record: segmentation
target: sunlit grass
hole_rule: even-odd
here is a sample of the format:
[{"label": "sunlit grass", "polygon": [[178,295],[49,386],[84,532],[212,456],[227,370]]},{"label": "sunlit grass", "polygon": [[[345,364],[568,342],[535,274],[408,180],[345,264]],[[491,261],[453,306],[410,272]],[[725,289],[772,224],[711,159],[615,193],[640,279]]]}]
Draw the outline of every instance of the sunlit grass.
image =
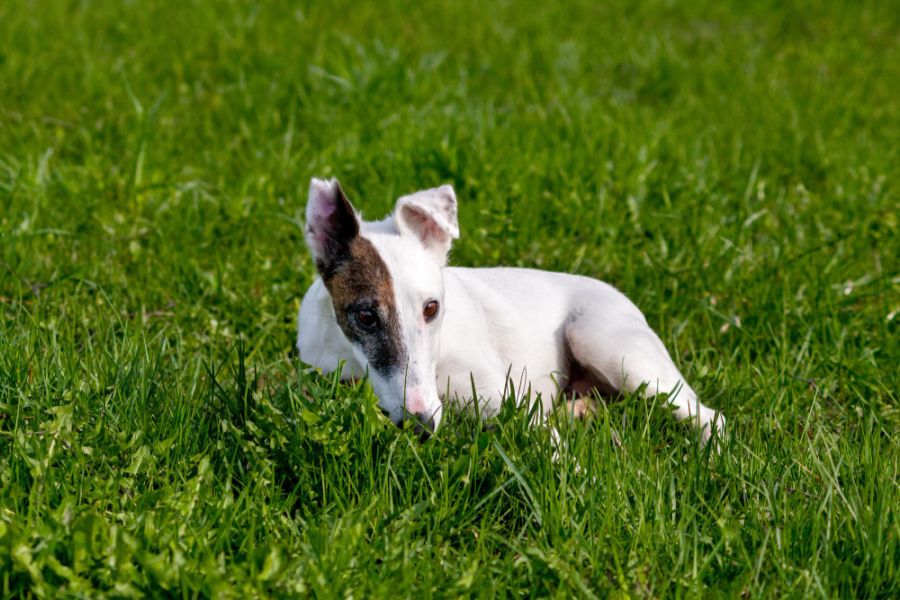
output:
[{"label": "sunlit grass", "polygon": [[[704,595],[891,597],[900,594],[900,449],[898,399],[900,272],[897,206],[900,124],[900,14],[891,4],[599,3],[235,3],[231,2],[37,3],[16,0],[0,4],[0,585],[4,595],[223,596],[315,595],[329,597]],[[312,176],[336,176],[367,217],[381,217],[402,193],[447,182],[458,190],[462,234],[451,262],[471,266],[506,264],[576,272],[608,280],[636,300],[705,402],[727,415],[730,436],[718,455],[699,447],[661,405],[631,396],[606,405],[588,422],[558,423],[564,441],[555,462],[548,429],[529,427],[530,415],[509,405],[487,430],[472,415],[450,413],[437,436],[426,444],[385,422],[367,385],[345,385],[299,366],[293,347],[296,309],[314,274],[301,231],[306,189]]]}]

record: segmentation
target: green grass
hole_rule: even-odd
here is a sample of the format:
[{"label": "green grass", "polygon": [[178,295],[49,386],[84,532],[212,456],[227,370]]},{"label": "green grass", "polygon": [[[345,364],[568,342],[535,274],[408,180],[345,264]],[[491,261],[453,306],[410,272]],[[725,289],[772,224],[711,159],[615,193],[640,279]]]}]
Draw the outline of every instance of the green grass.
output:
[{"label": "green grass", "polygon": [[[896,3],[594,2],[378,2],[36,2],[10,0],[0,4],[0,585],[2,595],[245,597],[292,594],[328,597],[557,596],[751,596],[896,597],[900,592],[900,231],[900,12]],[[369,387],[344,385],[301,368],[293,348],[296,309],[314,273],[301,230],[308,180],[312,176],[336,176],[367,216],[382,216],[401,193],[449,181],[457,187],[462,234],[451,260],[460,265],[519,265],[583,273],[613,282],[643,309],[704,401],[729,417],[730,439],[713,457],[659,405],[634,397],[610,404],[590,421],[560,426],[568,444],[554,463],[547,428],[528,428],[528,413],[508,407],[485,432],[472,416],[450,415],[436,438],[422,445],[381,418]]]}]

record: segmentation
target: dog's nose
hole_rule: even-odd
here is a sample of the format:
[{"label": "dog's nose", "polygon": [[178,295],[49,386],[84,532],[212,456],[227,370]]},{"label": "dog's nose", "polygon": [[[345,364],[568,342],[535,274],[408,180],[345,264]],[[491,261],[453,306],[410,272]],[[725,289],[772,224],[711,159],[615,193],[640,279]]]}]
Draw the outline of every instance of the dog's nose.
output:
[{"label": "dog's nose", "polygon": [[435,432],[435,423],[432,415],[427,415],[423,413],[418,413],[413,416],[414,420],[413,432],[419,437],[421,441],[426,441]]}]

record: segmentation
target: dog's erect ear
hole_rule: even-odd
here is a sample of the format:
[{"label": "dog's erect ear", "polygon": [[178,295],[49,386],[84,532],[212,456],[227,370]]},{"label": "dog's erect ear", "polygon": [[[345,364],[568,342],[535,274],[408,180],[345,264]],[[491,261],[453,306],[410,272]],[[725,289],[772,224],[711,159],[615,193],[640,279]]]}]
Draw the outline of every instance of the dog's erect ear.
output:
[{"label": "dog's erect ear", "polygon": [[457,217],[457,202],[455,192],[449,184],[401,197],[397,202],[393,216],[397,227],[401,234],[415,235],[440,264],[445,263],[453,240],[459,238],[459,229]]},{"label": "dog's erect ear", "polygon": [[312,178],[310,186],[309,196],[306,212],[306,220],[305,237],[319,271],[325,280],[329,279],[340,264],[349,259],[350,245],[359,233],[359,221],[353,208],[336,179],[328,181]]}]

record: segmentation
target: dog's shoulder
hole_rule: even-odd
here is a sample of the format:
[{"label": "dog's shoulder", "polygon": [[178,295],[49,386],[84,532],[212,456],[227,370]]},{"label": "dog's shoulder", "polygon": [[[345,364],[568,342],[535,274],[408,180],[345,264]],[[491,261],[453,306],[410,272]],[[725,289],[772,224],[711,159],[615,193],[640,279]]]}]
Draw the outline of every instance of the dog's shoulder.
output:
[{"label": "dog's shoulder", "polygon": [[322,368],[326,368],[328,364],[332,362],[330,355],[335,353],[331,347],[336,336],[340,331],[336,323],[334,311],[329,294],[321,278],[316,278],[307,291],[302,300],[298,316],[298,327],[297,346],[301,359],[308,364]]}]

